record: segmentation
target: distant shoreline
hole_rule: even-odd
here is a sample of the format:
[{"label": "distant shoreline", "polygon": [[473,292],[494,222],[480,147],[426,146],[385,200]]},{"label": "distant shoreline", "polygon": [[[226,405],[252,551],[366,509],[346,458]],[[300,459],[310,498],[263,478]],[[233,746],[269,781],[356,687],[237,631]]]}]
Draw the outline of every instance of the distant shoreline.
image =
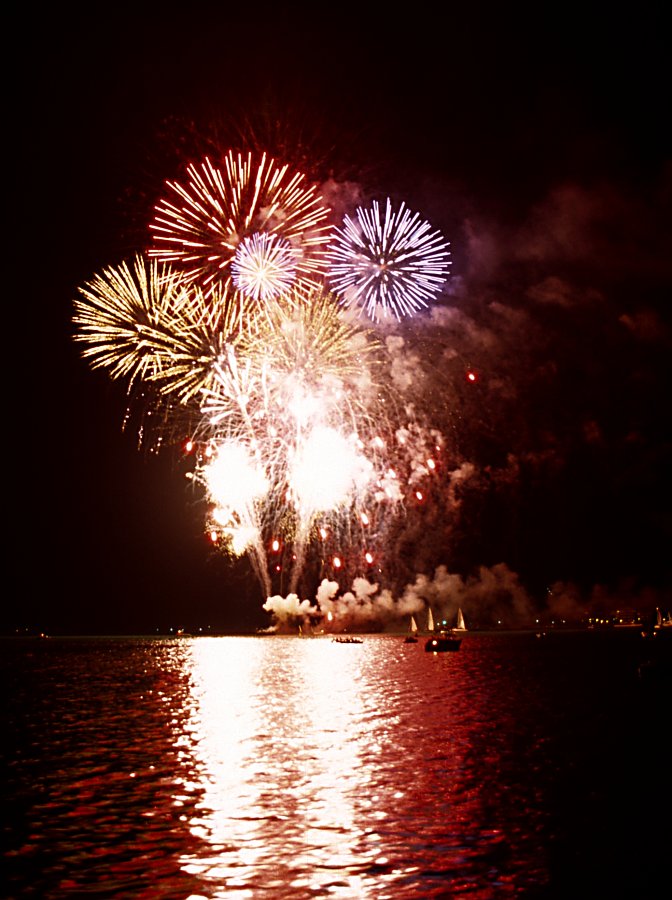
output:
[{"label": "distant shoreline", "polygon": [[[406,638],[408,631],[369,632],[363,631],[337,631],[303,635],[296,632],[233,632],[209,630],[188,632],[150,632],[82,633],[66,632],[62,633],[32,632],[10,632],[0,633],[0,638],[20,640],[61,639],[132,639],[155,640],[186,640],[204,638],[235,637],[255,638],[264,637],[312,639],[331,638],[338,636],[354,636],[372,638]],[[620,635],[632,634],[639,635],[646,630],[641,626],[614,626],[594,628],[586,626],[559,626],[551,627],[537,626],[535,627],[476,629],[469,629],[461,634],[464,638],[481,637],[538,635],[542,636],[576,634],[601,635],[609,634]],[[435,632],[422,632],[415,635],[420,639],[431,637]],[[668,632],[672,635],[672,628],[666,628],[656,633],[660,634]]]}]

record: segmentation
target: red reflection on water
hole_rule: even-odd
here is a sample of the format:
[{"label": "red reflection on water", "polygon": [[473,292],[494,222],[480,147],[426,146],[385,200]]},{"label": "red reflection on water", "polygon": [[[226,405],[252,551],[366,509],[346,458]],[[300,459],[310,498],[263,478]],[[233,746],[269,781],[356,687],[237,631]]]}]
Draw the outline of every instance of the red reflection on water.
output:
[{"label": "red reflection on water", "polygon": [[[437,883],[458,893],[469,882],[469,896],[487,896],[489,882],[497,877],[499,897],[509,893],[497,867],[510,867],[516,839],[505,804],[525,802],[525,787],[506,783],[507,759],[515,716],[507,706],[516,691],[499,670],[496,690],[490,673],[481,672],[476,645],[465,639],[463,651],[442,657],[425,654],[422,642],[408,646],[395,637],[371,636],[361,644],[343,645],[324,638],[304,639],[287,637],[207,639],[195,640],[186,664],[191,684],[191,698],[177,743],[185,770],[183,792],[200,796],[188,825],[199,842],[180,862],[185,872],[203,879],[211,890],[218,885],[242,891],[261,883],[277,897],[294,897],[339,889],[351,898],[380,898],[386,888],[392,897],[431,896]],[[539,879],[544,860],[525,858],[526,879]],[[474,889],[476,879],[486,879],[483,893]]]}]

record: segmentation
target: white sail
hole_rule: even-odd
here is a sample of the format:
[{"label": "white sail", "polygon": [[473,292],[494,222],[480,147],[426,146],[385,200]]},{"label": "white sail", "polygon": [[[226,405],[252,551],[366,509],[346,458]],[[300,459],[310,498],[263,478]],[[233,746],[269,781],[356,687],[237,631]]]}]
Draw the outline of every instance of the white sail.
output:
[{"label": "white sail", "polygon": [[461,608],[458,608],[456,630],[466,630],[466,626],[463,614]]},{"label": "white sail", "polygon": [[411,616],[410,623],[410,630],[412,634],[416,634],[418,630],[417,622],[416,622],[415,618],[412,614]]},{"label": "white sail", "polygon": [[433,616],[431,608],[429,608],[428,617],[428,622],[427,627],[428,631],[433,632],[434,630],[434,623]]}]

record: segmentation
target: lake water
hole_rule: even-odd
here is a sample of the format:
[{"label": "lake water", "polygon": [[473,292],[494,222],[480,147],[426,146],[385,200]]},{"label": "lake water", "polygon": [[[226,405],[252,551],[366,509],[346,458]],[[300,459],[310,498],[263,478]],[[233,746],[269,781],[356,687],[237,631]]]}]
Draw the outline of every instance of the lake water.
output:
[{"label": "lake water", "polygon": [[343,898],[379,900],[405,898],[655,898],[669,896],[670,800],[669,682],[641,677],[639,663],[654,652],[638,633],[467,634],[458,653],[431,654],[395,635],[364,636],[362,644],[337,644],[327,637],[65,638],[1,639],[5,711],[3,741],[3,897],[246,898]]}]

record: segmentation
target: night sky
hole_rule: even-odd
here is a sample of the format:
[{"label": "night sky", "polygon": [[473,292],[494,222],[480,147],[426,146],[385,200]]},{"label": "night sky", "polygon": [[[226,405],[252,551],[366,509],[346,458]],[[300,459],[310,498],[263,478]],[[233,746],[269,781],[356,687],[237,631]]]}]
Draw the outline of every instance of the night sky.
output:
[{"label": "night sky", "polygon": [[[619,13],[609,7],[591,22],[566,7],[527,15],[503,4],[498,12],[452,8],[439,20],[429,7],[365,14],[355,5],[304,13],[289,5],[232,13],[228,5],[194,3],[176,13],[150,4],[108,15],[57,10],[17,25],[16,40],[25,46],[13,65],[9,183],[16,211],[12,230],[18,256],[16,293],[7,298],[19,327],[6,333],[10,396],[20,427],[12,436],[11,502],[9,563],[14,585],[2,614],[2,626],[66,632],[131,633],[201,625],[248,632],[269,622],[248,567],[214,556],[204,535],[202,513],[186,490],[180,454],[152,455],[137,447],[137,435],[122,428],[126,399],[123,384],[89,368],[73,340],[72,307],[79,286],[105,267],[129,257],[148,240],[148,222],[165,180],[177,177],[187,163],[250,134],[286,151],[301,169],[354,186],[365,196],[402,198],[451,240],[452,274],[433,321],[408,322],[409,341],[430,368],[438,345],[451,363],[427,389],[441,394],[452,451],[465,483],[445,483],[429,521],[434,540],[418,538],[428,521],[409,521],[399,540],[398,587],[441,566],[480,587],[494,570],[543,605],[548,587],[568,602],[671,607],[670,388],[672,253],[670,230],[669,51],[660,8],[646,4]],[[465,379],[470,368],[479,373],[474,386]]]}]

